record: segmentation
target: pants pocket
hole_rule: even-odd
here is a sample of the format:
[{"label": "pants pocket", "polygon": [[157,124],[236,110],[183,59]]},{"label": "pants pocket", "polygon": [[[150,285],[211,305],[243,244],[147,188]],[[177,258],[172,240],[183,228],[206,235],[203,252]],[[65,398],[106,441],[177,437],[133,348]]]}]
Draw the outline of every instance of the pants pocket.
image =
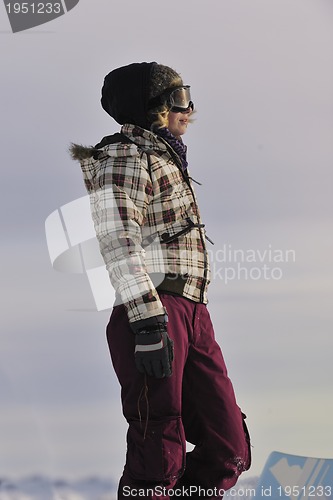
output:
[{"label": "pants pocket", "polygon": [[132,478],[136,480],[153,481],[164,481],[172,479],[176,479],[183,474],[185,467],[185,436],[181,417],[170,417],[162,420],[154,421],[149,421],[145,432],[145,423],[135,420],[129,422],[129,427],[127,435],[127,442],[126,469]]}]

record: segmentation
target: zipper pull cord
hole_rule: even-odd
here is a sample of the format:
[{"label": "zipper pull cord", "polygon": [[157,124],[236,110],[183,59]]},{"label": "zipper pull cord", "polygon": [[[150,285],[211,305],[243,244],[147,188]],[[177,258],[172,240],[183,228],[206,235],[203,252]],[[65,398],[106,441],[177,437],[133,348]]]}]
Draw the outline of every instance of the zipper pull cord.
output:
[{"label": "zipper pull cord", "polygon": [[215,244],[205,233],[205,237],[207,241],[209,241],[213,246]]},{"label": "zipper pull cord", "polygon": [[198,185],[202,186],[202,183],[201,183],[193,178],[194,177],[188,176],[188,180],[189,179]]},{"label": "zipper pull cord", "polygon": [[140,426],[142,425],[142,417],[140,407],[141,400],[144,399],[144,400],[146,404],[146,418],[144,430],[143,440],[145,440],[148,426],[149,416],[149,406],[148,393],[147,376],[148,375],[144,374],[144,385],[141,390],[139,396],[137,404],[138,414],[139,414]]}]

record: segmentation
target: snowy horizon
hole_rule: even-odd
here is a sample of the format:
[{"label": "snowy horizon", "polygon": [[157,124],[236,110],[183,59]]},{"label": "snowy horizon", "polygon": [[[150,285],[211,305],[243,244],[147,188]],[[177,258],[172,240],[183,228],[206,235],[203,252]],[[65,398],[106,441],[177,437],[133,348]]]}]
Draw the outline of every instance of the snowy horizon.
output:
[{"label": "snowy horizon", "polygon": [[[60,478],[56,479],[51,479],[43,475],[41,476],[31,476],[13,481],[0,478],[0,500],[116,500],[117,496],[117,481],[99,477],[90,477],[73,480],[68,480]],[[252,498],[254,490],[258,481],[258,477],[251,477],[244,480],[241,478],[231,491],[231,495],[226,494],[224,498],[233,498],[237,500],[243,498]]]}]

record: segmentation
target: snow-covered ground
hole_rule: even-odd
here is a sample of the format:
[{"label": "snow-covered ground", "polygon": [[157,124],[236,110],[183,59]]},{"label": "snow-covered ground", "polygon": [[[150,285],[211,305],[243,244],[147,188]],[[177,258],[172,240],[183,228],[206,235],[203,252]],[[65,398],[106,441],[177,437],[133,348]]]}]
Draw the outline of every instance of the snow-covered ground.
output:
[{"label": "snow-covered ground", "polygon": [[51,480],[42,476],[38,476],[15,481],[15,482],[4,479],[0,481],[0,500],[115,500],[117,487],[115,481],[98,478],[89,478],[77,481]]},{"label": "snow-covered ground", "polygon": [[[115,481],[99,478],[88,478],[76,481],[52,480],[42,476],[37,476],[13,481],[4,478],[0,480],[0,500],[116,500],[116,496],[117,485]],[[252,497],[258,478],[250,478],[248,479],[239,481],[233,490],[230,490],[230,494],[226,494],[225,498],[232,498],[237,500]]]}]

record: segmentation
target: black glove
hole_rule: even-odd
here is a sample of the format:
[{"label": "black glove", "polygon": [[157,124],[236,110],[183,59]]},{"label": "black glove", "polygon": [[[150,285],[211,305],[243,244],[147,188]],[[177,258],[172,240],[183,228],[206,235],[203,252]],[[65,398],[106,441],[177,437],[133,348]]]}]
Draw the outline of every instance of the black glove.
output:
[{"label": "black glove", "polygon": [[135,334],[135,357],[136,367],[140,372],[156,378],[170,377],[172,375],[173,347],[173,342],[169,337],[167,333],[167,316],[156,316],[154,317],[139,321],[131,324],[132,329]]}]

